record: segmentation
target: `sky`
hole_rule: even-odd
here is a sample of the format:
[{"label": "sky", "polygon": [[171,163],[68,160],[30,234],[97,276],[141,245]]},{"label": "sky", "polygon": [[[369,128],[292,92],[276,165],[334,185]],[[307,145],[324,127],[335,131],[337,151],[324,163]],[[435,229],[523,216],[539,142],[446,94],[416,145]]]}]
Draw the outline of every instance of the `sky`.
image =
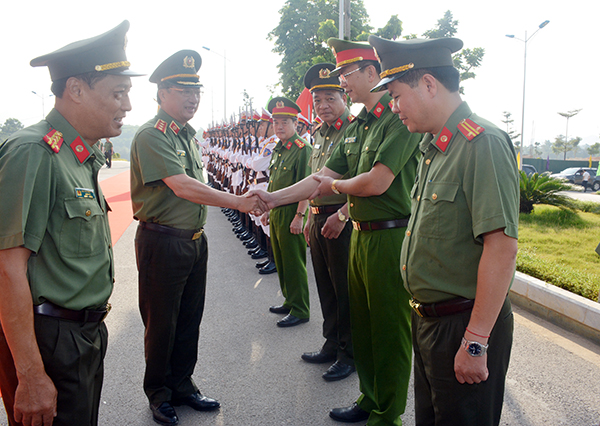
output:
[{"label": "sky", "polygon": [[[26,126],[38,122],[52,108],[49,73],[46,67],[33,68],[28,65],[31,59],[55,50],[69,43],[101,34],[127,19],[132,24],[128,34],[127,54],[132,70],[147,73],[145,77],[134,77],[131,97],[133,109],[125,119],[125,124],[141,125],[156,114],[156,86],[148,82],[148,77],[163,60],[180,49],[197,49],[203,60],[199,75],[205,90],[198,111],[190,124],[199,130],[223,118],[225,93],[227,101],[227,117],[238,112],[243,103],[242,91],[246,90],[253,99],[253,106],[258,109],[266,104],[272,92],[279,96],[277,65],[281,58],[272,51],[274,44],[266,38],[279,21],[279,11],[286,1],[252,2],[238,0],[214,1],[197,0],[168,3],[151,0],[107,0],[95,3],[69,0],[31,1],[12,1],[3,5],[3,35],[0,41],[2,64],[0,75],[5,83],[0,100],[0,125],[8,118],[17,118]],[[532,35],[545,19],[551,22],[527,42],[527,73],[524,138],[526,147],[534,141],[552,140],[566,133],[567,120],[557,113],[581,109],[580,113],[569,120],[568,135],[583,137],[582,145],[600,142],[600,89],[594,77],[600,69],[600,57],[597,53],[600,37],[596,29],[596,16],[589,1],[550,2],[539,0],[506,0],[502,2],[478,2],[430,0],[426,2],[397,2],[386,0],[363,0],[374,29],[384,26],[391,15],[397,14],[403,24],[403,34],[420,34],[434,27],[448,9],[459,22],[457,37],[462,39],[466,48],[483,47],[486,53],[474,80],[464,82],[464,98],[474,112],[505,129],[503,111],[512,113],[514,131],[520,134],[523,96],[524,52],[525,42],[505,37],[510,33],[523,40]]]}]

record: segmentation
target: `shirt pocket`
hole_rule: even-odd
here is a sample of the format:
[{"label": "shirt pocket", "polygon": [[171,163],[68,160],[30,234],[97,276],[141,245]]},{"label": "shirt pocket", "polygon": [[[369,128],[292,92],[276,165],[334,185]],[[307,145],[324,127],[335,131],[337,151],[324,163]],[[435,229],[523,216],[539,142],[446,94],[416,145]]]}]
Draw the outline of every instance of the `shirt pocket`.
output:
[{"label": "shirt pocket", "polygon": [[71,198],[64,201],[66,215],[62,225],[60,235],[59,250],[61,254],[66,257],[75,258],[90,257],[98,254],[107,249],[108,243],[106,240],[105,230],[104,213],[96,200],[81,198]]},{"label": "shirt pocket", "polygon": [[[455,238],[457,234],[458,218],[457,216],[458,212],[455,203],[459,187],[459,182],[427,182],[421,197],[421,216],[419,226],[419,233],[422,237],[436,239],[445,240]],[[414,198],[416,191],[414,187],[412,194]]]},{"label": "shirt pocket", "polygon": [[[343,149],[345,154],[348,167],[351,176],[355,176],[358,167],[360,156],[360,144],[357,142],[353,142],[351,143],[344,143]],[[352,139],[351,137],[347,139]]]}]

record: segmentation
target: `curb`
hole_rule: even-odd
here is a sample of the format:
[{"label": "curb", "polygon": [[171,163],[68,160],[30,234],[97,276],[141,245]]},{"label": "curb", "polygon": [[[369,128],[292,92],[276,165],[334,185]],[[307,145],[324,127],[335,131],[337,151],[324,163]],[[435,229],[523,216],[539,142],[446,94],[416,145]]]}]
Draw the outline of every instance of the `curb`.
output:
[{"label": "curb", "polygon": [[548,321],[591,340],[596,344],[600,344],[600,304],[545,282],[516,271],[510,294],[511,301],[518,306],[534,313]]}]

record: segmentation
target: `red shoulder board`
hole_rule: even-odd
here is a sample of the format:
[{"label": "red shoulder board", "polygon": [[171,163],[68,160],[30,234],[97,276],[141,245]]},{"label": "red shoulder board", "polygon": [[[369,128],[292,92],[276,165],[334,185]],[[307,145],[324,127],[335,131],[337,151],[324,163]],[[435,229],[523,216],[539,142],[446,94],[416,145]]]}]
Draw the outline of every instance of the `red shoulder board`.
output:
[{"label": "red shoulder board", "polygon": [[477,136],[481,133],[485,131],[485,129],[477,124],[468,118],[463,120],[459,123],[457,127],[460,132],[464,135],[467,140],[471,141]]},{"label": "red shoulder board", "polygon": [[380,118],[385,108],[381,103],[378,103],[373,111],[374,115],[378,118]]},{"label": "red shoulder board", "polygon": [[451,131],[445,127],[441,131],[440,135],[436,141],[435,144],[442,152],[445,152],[450,141],[453,135]]},{"label": "red shoulder board", "polygon": [[164,133],[165,133],[167,128],[167,124],[164,120],[160,119],[159,118],[154,127]]},{"label": "red shoulder board", "polygon": [[354,121],[355,120],[355,116],[354,116],[351,114],[348,115],[348,120],[350,123]]},{"label": "red shoulder board", "polygon": [[343,120],[340,118],[338,118],[334,124],[334,127],[337,129],[335,130],[340,130],[343,124]]},{"label": "red shoulder board", "polygon": [[85,145],[79,136],[69,145],[75,154],[80,163],[82,163],[88,158],[89,154],[90,154]]},{"label": "red shoulder board", "polygon": [[393,98],[388,104],[391,110],[393,107]]},{"label": "red shoulder board", "polygon": [[289,149],[291,148],[292,144],[292,143],[290,140],[286,145],[286,149],[290,150]]},{"label": "red shoulder board", "polygon": [[179,126],[173,121],[172,121],[169,127],[177,136],[180,130]]},{"label": "red shoulder board", "polygon": [[321,121],[320,123],[316,124],[314,128],[312,129],[315,131],[321,128],[323,124]]},{"label": "red shoulder board", "polygon": [[297,139],[294,141],[295,143],[299,148],[303,148],[305,145],[305,144],[301,139]]},{"label": "red shoulder board", "polygon": [[51,129],[43,138],[43,139],[50,147],[55,153],[58,153],[63,142],[63,137],[62,133],[54,129]]}]

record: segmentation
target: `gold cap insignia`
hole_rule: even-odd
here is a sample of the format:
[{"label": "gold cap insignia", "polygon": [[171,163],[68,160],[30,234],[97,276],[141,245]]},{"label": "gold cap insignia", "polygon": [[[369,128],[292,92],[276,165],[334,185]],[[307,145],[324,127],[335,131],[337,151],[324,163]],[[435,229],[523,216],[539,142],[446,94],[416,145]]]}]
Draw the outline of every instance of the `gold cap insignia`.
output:
[{"label": "gold cap insignia", "polygon": [[324,68],[319,71],[319,78],[322,79],[326,79],[330,77],[330,75],[331,71],[327,68]]},{"label": "gold cap insignia", "polygon": [[277,101],[276,106],[278,108],[284,108],[285,106],[284,102],[282,101]]},{"label": "gold cap insignia", "polygon": [[195,61],[193,57],[191,56],[186,56],[183,61],[183,66],[186,68],[191,68],[195,69]]}]

